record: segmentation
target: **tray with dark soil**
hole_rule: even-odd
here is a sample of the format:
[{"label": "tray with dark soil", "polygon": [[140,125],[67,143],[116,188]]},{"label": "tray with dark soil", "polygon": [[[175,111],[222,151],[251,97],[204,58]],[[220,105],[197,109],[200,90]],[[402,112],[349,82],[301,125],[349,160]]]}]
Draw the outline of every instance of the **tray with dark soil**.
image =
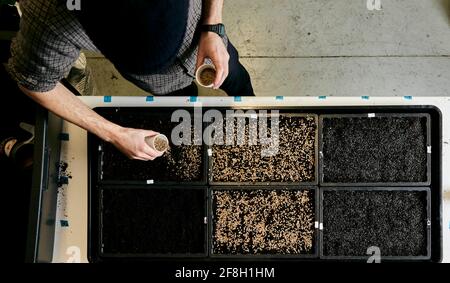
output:
[{"label": "tray with dark soil", "polygon": [[372,253],[367,255],[369,247],[375,247],[379,249],[382,261],[398,259],[408,260],[421,259],[429,259],[430,255],[430,201],[430,189],[426,188],[341,188],[321,188],[321,202],[323,230],[321,236],[322,247],[321,252],[321,257],[326,258],[343,259],[347,258],[367,260]]},{"label": "tray with dark soil", "polygon": [[188,188],[138,188],[124,187],[122,188],[107,188],[101,190],[101,203],[100,207],[101,219],[101,230],[100,244],[102,256],[107,257],[175,257],[205,256],[207,243],[205,219],[206,215],[206,189]]},{"label": "tray with dark soil", "polygon": [[429,186],[431,179],[431,156],[428,152],[431,140],[430,135],[430,118],[428,114],[378,114],[374,117],[359,115],[324,115],[320,117],[321,130],[320,134],[321,168],[321,184],[332,186],[364,185],[381,186],[389,186],[393,184],[397,186]]},{"label": "tray with dark soil", "polygon": [[212,256],[219,257],[312,257],[317,256],[317,235],[315,227],[317,213],[316,199],[318,202],[317,190],[313,189],[282,188],[272,189],[268,188],[252,189],[247,187],[239,189],[233,188],[212,188],[212,219],[211,223],[212,239]]},{"label": "tray with dark soil", "polygon": [[[187,183],[206,184],[206,157],[205,150],[203,145],[183,145],[177,146],[170,141],[169,149],[163,156],[158,158],[153,161],[147,161],[130,160],[119,151],[112,144],[101,142],[100,161],[100,181],[104,183],[128,183],[147,184],[151,183],[158,184],[176,184]],[[171,122],[171,110],[166,111],[143,108],[116,108],[108,109],[102,108],[97,111],[106,118],[122,126],[141,129],[148,129],[165,135],[170,139],[173,128],[181,123],[176,122]],[[193,136],[193,126],[191,130],[192,138]]]},{"label": "tray with dark soil", "polygon": [[[262,150],[270,150],[271,146],[262,144],[260,137],[255,144],[249,144],[250,129],[256,127],[250,127],[250,119],[246,118],[246,123],[239,123],[236,118],[228,117],[223,120],[224,130],[228,122],[234,126],[232,135],[233,145],[222,144],[212,144],[212,155],[210,159],[210,183],[214,185],[233,185],[237,184],[254,185],[299,185],[317,185],[317,139],[318,135],[317,116],[312,114],[280,114],[279,118],[278,135],[278,151],[273,156],[262,156]],[[267,117],[268,137],[272,138],[271,116]],[[245,133],[244,138],[243,142],[238,142],[238,133]],[[259,128],[252,131],[257,132]]]}]

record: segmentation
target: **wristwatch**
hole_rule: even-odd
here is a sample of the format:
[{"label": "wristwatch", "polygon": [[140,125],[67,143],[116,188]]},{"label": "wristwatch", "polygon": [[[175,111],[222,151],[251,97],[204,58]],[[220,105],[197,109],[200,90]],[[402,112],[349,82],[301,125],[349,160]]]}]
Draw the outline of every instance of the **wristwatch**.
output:
[{"label": "wristwatch", "polygon": [[203,32],[213,32],[217,34],[221,37],[224,37],[226,33],[225,31],[225,27],[224,25],[220,23],[221,24],[207,25],[202,25],[201,30]]}]

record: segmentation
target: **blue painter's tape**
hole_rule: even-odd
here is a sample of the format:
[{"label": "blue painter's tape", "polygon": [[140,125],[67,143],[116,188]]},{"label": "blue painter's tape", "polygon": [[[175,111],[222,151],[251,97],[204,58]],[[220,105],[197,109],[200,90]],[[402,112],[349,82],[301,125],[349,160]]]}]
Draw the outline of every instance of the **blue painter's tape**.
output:
[{"label": "blue painter's tape", "polygon": [[413,98],[413,96],[404,96],[404,99],[408,100],[412,100]]},{"label": "blue painter's tape", "polygon": [[276,100],[279,100],[280,101],[284,99],[284,96],[276,96]]},{"label": "blue painter's tape", "polygon": [[110,103],[112,101],[112,97],[110,96],[104,96],[104,102],[106,103]]},{"label": "blue painter's tape", "polygon": [[59,139],[62,141],[69,141],[70,136],[69,135],[68,133],[60,133],[59,135]]},{"label": "blue painter's tape", "polygon": [[146,102],[153,102],[154,101],[154,97],[152,96],[147,96],[146,98]]},{"label": "blue painter's tape", "polygon": [[234,99],[235,102],[241,102],[242,100],[241,96],[235,96]]},{"label": "blue painter's tape", "polygon": [[69,222],[66,220],[60,220],[60,223],[62,227],[69,227]]},{"label": "blue painter's tape", "polygon": [[195,96],[191,96],[189,99],[190,102],[197,102],[198,97]]},{"label": "blue painter's tape", "polygon": [[319,96],[318,98],[323,100],[324,99],[328,98],[326,97],[328,96]]},{"label": "blue painter's tape", "polygon": [[368,100],[371,98],[368,96],[362,96],[361,98],[364,100]]}]

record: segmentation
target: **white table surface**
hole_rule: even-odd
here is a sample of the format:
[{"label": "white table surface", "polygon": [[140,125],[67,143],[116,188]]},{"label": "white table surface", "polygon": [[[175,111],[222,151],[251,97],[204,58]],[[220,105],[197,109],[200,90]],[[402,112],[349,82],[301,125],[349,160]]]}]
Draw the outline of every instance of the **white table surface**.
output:
[{"label": "white table surface", "polygon": [[[88,207],[87,148],[87,132],[69,122],[64,122],[63,132],[69,134],[69,141],[62,141],[61,160],[68,163],[67,173],[72,176],[68,183],[59,189],[58,198],[53,262],[87,262],[87,238],[88,228],[87,217]],[[235,102],[233,97],[199,97],[195,103],[188,97],[176,98],[153,97],[147,101],[146,97],[117,97],[113,96],[110,102],[104,102],[104,97],[79,97],[90,107],[106,106],[110,107],[117,106],[125,107],[138,106],[152,107],[175,106],[179,107],[186,106],[245,106],[270,106],[273,110],[278,106],[364,106],[389,105],[435,105],[442,111],[443,119],[443,172],[450,172],[450,98],[446,97],[370,97],[369,99],[360,97],[278,97],[242,98],[241,102]],[[443,173],[443,250],[444,254],[443,262],[450,262],[450,174]],[[60,219],[68,221],[68,227],[61,227]]]}]

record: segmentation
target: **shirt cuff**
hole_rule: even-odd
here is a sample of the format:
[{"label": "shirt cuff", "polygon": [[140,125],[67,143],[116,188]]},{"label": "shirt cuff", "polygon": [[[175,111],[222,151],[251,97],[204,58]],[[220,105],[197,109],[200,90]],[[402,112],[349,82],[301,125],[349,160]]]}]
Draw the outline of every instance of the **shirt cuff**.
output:
[{"label": "shirt cuff", "polygon": [[47,92],[53,90],[56,86],[59,80],[49,80],[45,78],[36,76],[30,73],[22,72],[10,61],[6,65],[6,69],[14,81],[15,80],[17,84],[31,91],[36,92]]}]

